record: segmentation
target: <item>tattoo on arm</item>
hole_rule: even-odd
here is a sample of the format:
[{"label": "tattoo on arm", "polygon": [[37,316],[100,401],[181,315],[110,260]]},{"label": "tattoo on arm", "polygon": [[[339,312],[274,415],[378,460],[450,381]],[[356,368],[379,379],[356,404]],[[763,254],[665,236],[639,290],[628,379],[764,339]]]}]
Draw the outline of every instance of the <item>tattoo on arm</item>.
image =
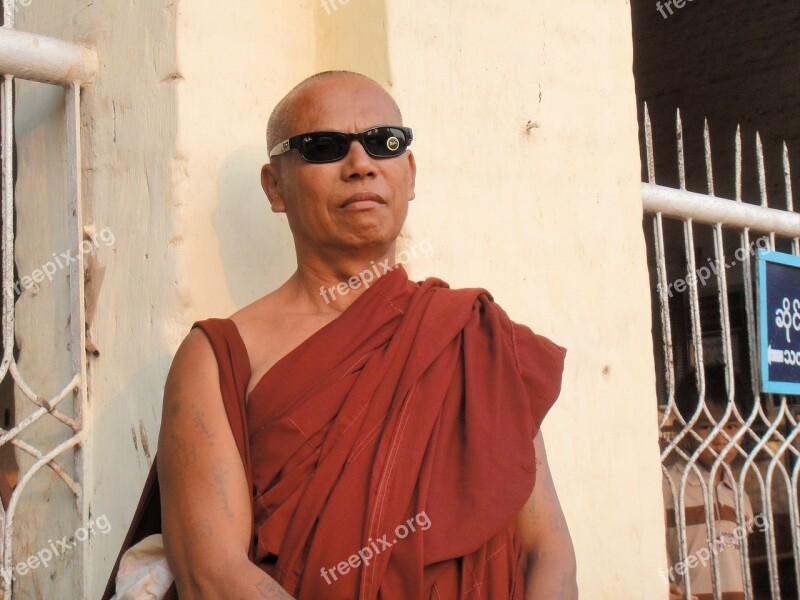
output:
[{"label": "tattoo on arm", "polygon": [[211,537],[213,535],[211,522],[207,519],[202,519],[202,520],[191,523],[192,534],[191,537],[195,542],[200,542]]},{"label": "tattoo on arm", "polygon": [[[205,413],[199,409],[195,409],[193,418],[196,428],[204,435],[207,440],[212,440],[216,436],[207,429],[204,421],[205,417]],[[213,445],[213,442],[210,444]]]},{"label": "tattoo on arm", "polygon": [[564,521],[560,515],[555,515],[551,514],[549,518],[550,530],[555,533],[562,533],[568,530]]},{"label": "tattoo on arm", "polygon": [[174,453],[178,464],[182,466],[187,467],[195,463],[197,459],[196,451],[182,439],[174,436],[173,443],[175,448]]},{"label": "tattoo on arm", "polygon": [[234,514],[230,506],[226,487],[228,476],[217,467],[217,469],[214,475],[215,493],[222,502],[225,515],[229,520],[234,520]]},{"label": "tattoo on arm", "polygon": [[257,583],[256,587],[261,597],[267,600],[290,600],[291,596],[275,581],[268,577],[264,577]]},{"label": "tattoo on arm", "polygon": [[563,573],[560,576],[558,594],[556,600],[566,599],[571,598],[570,590],[571,588],[571,578],[567,574]]}]

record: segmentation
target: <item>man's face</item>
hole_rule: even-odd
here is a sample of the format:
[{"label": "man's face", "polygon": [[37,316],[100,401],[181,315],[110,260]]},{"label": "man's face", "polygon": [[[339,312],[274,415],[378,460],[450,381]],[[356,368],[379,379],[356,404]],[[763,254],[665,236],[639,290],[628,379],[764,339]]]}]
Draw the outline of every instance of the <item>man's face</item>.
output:
[{"label": "man's face", "polygon": [[[726,422],[721,430],[714,438],[706,449],[699,455],[699,461],[708,468],[712,467],[713,462],[730,440],[737,432],[739,428],[735,418],[731,415]],[[703,440],[709,437],[715,425],[707,418],[705,414],[701,414],[694,426],[694,432]],[[709,405],[708,409],[716,423],[724,416],[724,409],[716,405]],[[723,460],[728,463],[732,462],[736,455],[735,449],[730,449],[725,455]],[[700,445],[700,442],[696,442],[696,447]]]},{"label": "man's face", "polygon": [[[384,249],[393,243],[400,231],[407,214],[408,203],[414,196],[415,164],[410,150],[397,158],[373,159],[358,141],[353,141],[346,157],[334,163],[314,164],[304,161],[296,149],[273,158],[273,164],[265,167],[264,184],[274,211],[286,213],[299,253],[308,248],[323,252],[371,248]],[[368,81],[346,76],[327,78],[316,83],[293,103],[291,130],[287,137],[322,130],[356,133],[380,125],[400,125],[400,118],[392,102],[380,88]]]}]

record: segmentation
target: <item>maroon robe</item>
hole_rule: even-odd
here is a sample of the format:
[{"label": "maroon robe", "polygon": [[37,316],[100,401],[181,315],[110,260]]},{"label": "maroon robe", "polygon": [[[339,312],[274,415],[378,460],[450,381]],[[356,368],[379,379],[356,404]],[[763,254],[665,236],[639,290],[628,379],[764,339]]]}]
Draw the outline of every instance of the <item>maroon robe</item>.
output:
[{"label": "maroon robe", "polygon": [[400,265],[380,279],[339,316],[277,362],[256,385],[248,399],[247,418],[254,493],[255,558],[262,568],[299,600],[522,599],[524,595],[523,551],[515,528],[515,518],[532,492],[535,478],[534,440],[544,416],[559,395],[565,350],[510,319],[484,289],[450,289],[443,281],[431,278],[419,284],[410,281]]}]

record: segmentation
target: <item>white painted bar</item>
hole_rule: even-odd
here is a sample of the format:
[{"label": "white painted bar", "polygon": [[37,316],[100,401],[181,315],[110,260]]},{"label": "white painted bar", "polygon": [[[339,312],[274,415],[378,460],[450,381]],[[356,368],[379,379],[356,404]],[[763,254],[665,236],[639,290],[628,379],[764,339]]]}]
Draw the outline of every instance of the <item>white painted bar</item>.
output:
[{"label": "white painted bar", "polygon": [[642,182],[641,187],[644,211],[648,213],[658,213],[681,220],[689,218],[696,222],[711,224],[720,224],[724,226],[768,233],[773,232],[779,236],[793,238],[800,236],[800,214],[701,194]]},{"label": "white painted bar", "polygon": [[98,61],[95,51],[90,47],[45,36],[3,28],[0,28],[0,73],[6,74],[32,81],[68,86],[73,82],[85,83],[91,80],[96,72]]}]

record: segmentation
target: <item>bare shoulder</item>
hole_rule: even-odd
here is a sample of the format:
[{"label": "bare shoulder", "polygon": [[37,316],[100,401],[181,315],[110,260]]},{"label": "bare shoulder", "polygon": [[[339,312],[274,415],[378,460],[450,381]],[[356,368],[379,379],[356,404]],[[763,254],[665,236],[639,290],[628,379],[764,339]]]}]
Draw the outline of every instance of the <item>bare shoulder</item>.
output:
[{"label": "bare shoulder", "polygon": [[229,317],[234,323],[244,343],[249,358],[251,371],[251,384],[248,390],[248,395],[253,386],[261,377],[278,359],[282,354],[282,346],[281,342],[286,340],[284,329],[287,306],[284,295],[279,288],[234,313]]},{"label": "bare shoulder", "polygon": [[278,288],[232,314],[229,318],[235,323],[242,337],[253,337],[253,332],[257,333],[264,328],[264,324],[278,321],[287,308],[282,288]]},{"label": "bare shoulder", "polygon": [[338,313],[319,313],[299,302],[288,292],[285,285],[236,312],[230,318],[236,326],[242,338],[249,357],[251,369],[251,378],[248,394],[259,380],[275,363],[335,317]]},{"label": "bare shoulder", "polygon": [[174,357],[168,375],[165,387],[164,402],[165,417],[180,408],[180,403],[185,400],[185,392],[187,386],[201,385],[218,382],[218,371],[216,367],[216,360],[209,340],[201,330],[193,328],[184,339]]}]

